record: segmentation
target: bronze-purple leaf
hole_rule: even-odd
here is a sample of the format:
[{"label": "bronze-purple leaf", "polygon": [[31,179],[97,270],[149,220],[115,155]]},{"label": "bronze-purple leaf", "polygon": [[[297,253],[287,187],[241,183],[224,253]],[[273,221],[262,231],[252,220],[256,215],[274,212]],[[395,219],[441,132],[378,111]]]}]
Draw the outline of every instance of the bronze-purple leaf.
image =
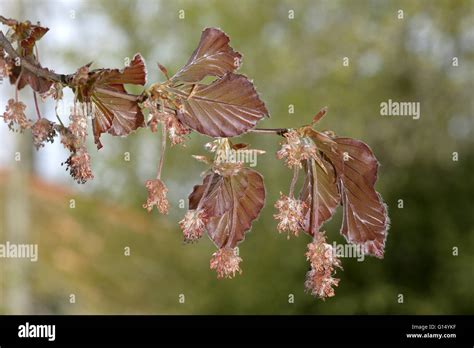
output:
[{"label": "bronze-purple leaf", "polygon": [[[48,31],[49,29],[38,25],[34,25],[29,22],[19,22],[15,20],[9,19],[9,24],[13,30],[12,38],[16,40],[18,44],[17,52],[22,59],[26,59],[30,63],[34,65],[39,69],[43,69],[46,73],[49,69],[42,68],[33,52],[37,41],[41,39]],[[18,89],[24,88],[27,84],[30,85],[33,90],[39,93],[46,93],[50,88],[53,82],[38,76],[21,66],[14,64],[10,76],[10,84],[17,84]],[[18,78],[21,79],[17,82]]]},{"label": "bronze-purple leaf", "polygon": [[253,85],[245,76],[231,73],[227,73],[224,77],[215,81],[209,85],[199,84],[194,87],[188,86],[182,89],[170,88],[170,92],[174,93],[181,96],[182,107],[177,111],[177,115],[180,121],[192,129],[200,133],[214,137],[230,137],[239,135],[254,127],[259,120],[269,115],[265,105],[260,99]]},{"label": "bronze-purple leaf", "polygon": [[[53,82],[42,77],[39,77],[33,73],[26,69],[21,66],[14,65],[10,75],[10,84],[17,84],[17,79],[20,78],[18,82],[18,89],[21,89],[28,85],[35,91],[41,94],[47,92],[50,88]],[[48,73],[50,71],[46,68],[42,68],[39,63],[35,63],[38,69],[41,69]]]},{"label": "bronze-purple leaf", "polygon": [[173,81],[194,82],[198,82],[207,76],[223,77],[227,72],[233,72],[240,66],[241,54],[233,50],[229,45],[230,38],[225,33],[218,29],[214,28],[206,28],[202,33],[201,39],[198,46],[185,66],[178,71],[172,78]]},{"label": "bronze-purple leaf", "polygon": [[93,77],[94,81],[91,94],[91,100],[95,106],[93,125],[94,137],[99,149],[102,146],[100,140],[100,135],[105,132],[115,136],[125,136],[140,127],[144,124],[144,118],[136,98],[126,92],[124,84],[144,85],[146,82],[146,69],[144,61],[140,54],[136,54],[130,64],[122,70],[116,69],[102,69],[93,71],[90,73]]},{"label": "bronze-purple leaf", "polygon": [[[313,231],[319,231],[320,227],[326,222],[331,219],[337,208],[341,202],[341,198],[338,190],[335,171],[331,163],[322,156],[319,159],[319,163],[312,159],[304,160],[305,179],[301,190],[299,199],[306,203],[305,214],[305,223],[302,227],[306,233],[313,235]],[[311,215],[313,205],[318,212],[318,216]],[[313,202],[313,192],[317,194]],[[313,229],[311,227],[311,222],[315,225]],[[315,192],[312,187],[316,187]]]},{"label": "bronze-purple leaf", "polygon": [[380,195],[374,188],[377,178],[378,162],[370,148],[362,142],[351,138],[337,137],[333,139],[337,145],[332,148],[315,137],[312,137],[318,147],[330,161],[336,170],[337,181],[343,207],[343,221],[341,232],[349,242],[364,246],[366,253],[382,258],[389,226],[389,219],[387,213],[387,208]]},{"label": "bronze-purple leaf", "polygon": [[251,227],[252,222],[257,218],[264,205],[265,199],[265,189],[262,176],[257,172],[248,168],[243,168],[236,175],[225,177],[219,175],[215,173],[208,174],[204,179],[203,184],[195,186],[193,191],[189,197],[189,209],[196,209],[199,205],[206,213],[209,218],[206,227],[209,236],[218,248],[228,247],[233,248],[244,239],[246,233]]},{"label": "bronze-purple leaf", "polygon": [[125,84],[142,85],[142,86],[146,84],[146,75],[147,73],[145,63],[142,56],[138,53],[134,55],[134,56],[130,64],[123,69],[100,69],[101,74],[97,81],[97,85],[109,85],[107,86],[119,85],[123,86]]}]

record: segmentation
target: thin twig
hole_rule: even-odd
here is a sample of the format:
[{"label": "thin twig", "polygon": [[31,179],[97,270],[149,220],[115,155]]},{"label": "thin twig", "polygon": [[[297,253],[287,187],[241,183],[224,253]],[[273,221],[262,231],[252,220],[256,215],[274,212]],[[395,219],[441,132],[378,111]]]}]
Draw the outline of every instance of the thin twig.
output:
[{"label": "thin twig", "polygon": [[16,81],[15,86],[15,102],[17,102],[18,104],[19,98],[19,84],[22,77],[23,71],[20,71],[20,72]]},{"label": "thin twig", "polygon": [[275,134],[283,136],[285,133],[289,132],[289,129],[285,128],[253,128],[255,129],[251,129],[248,131],[253,133],[268,134]]},{"label": "thin twig", "polygon": [[167,138],[166,128],[164,124],[162,124],[162,130],[161,149],[161,154],[158,167],[157,174],[157,179],[161,179],[161,174],[163,166],[165,154],[166,146],[166,136]]},{"label": "thin twig", "polygon": [[37,115],[38,119],[41,119],[42,118],[41,115],[39,108],[39,107],[37,99],[37,94],[33,89],[33,96],[34,100],[35,108]]},{"label": "thin twig", "polygon": [[311,202],[310,226],[310,233],[313,235],[314,239],[319,231],[319,207],[318,184],[318,180],[316,167],[315,161],[311,160],[308,166],[312,177],[311,188],[312,192],[311,197],[312,197]]},{"label": "thin twig", "polygon": [[297,164],[295,167],[294,165],[294,170],[292,180],[290,186],[289,197],[293,197],[294,195],[294,191],[298,178],[299,171],[299,167]]},{"label": "thin twig", "polygon": [[0,45],[7,53],[10,57],[16,61],[19,59],[22,67],[29,71],[35,75],[49,80],[66,84],[71,80],[73,75],[61,75],[40,67],[36,64],[32,63],[27,57],[21,57],[16,51],[8,40],[5,36],[1,30],[0,33]]},{"label": "thin twig", "polygon": [[17,21],[12,19],[8,19],[5,17],[1,15],[0,16],[0,22],[5,25],[10,26],[16,25]]}]

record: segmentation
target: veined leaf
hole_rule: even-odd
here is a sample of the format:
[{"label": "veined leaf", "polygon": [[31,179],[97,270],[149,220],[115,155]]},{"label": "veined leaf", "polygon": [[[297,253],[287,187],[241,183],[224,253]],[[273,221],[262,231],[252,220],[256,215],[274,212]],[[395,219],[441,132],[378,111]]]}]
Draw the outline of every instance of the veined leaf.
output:
[{"label": "veined leaf", "polygon": [[119,85],[123,86],[124,84],[145,85],[146,83],[146,77],[147,73],[145,63],[142,56],[139,54],[135,54],[130,64],[123,69],[104,69],[100,70],[100,75],[96,81],[97,86],[110,86]]},{"label": "veined leaf", "polygon": [[252,222],[257,218],[264,205],[265,199],[265,190],[262,176],[257,172],[248,168],[243,168],[236,175],[224,177],[214,173],[209,174],[205,177],[202,185],[195,186],[193,191],[189,197],[189,209],[196,209],[200,203],[202,209],[204,209],[209,219],[206,226],[209,236],[218,248],[228,247],[233,248],[244,239],[246,233],[251,227]]},{"label": "veined leaf", "polygon": [[[28,85],[35,91],[41,94],[47,92],[50,88],[53,82],[42,77],[38,77],[33,73],[26,69],[21,66],[13,66],[10,76],[10,83],[14,86],[17,82],[18,77],[20,77],[20,81],[18,81],[18,88],[19,90],[23,88]],[[40,64],[36,62],[36,66],[46,72],[50,70],[42,68]]]},{"label": "veined leaf", "polygon": [[170,91],[181,97],[183,106],[177,112],[178,119],[184,124],[200,133],[214,137],[230,137],[239,135],[254,127],[259,120],[269,114],[264,104],[260,99],[252,83],[245,76],[229,73],[225,76],[209,85],[205,85],[201,84],[194,87],[188,86],[182,89],[171,88]]},{"label": "veined leaf", "polygon": [[143,115],[136,101],[133,101],[117,96],[110,95],[106,93],[95,91],[92,96],[92,100],[95,104],[96,108],[95,109],[94,122],[102,122],[102,125],[97,124],[98,128],[93,129],[105,129],[110,134],[116,136],[124,136],[143,125],[144,121]]},{"label": "veined leaf", "polygon": [[[305,214],[305,225],[303,227],[304,231],[313,236],[314,230],[318,231],[324,223],[331,219],[337,208],[341,202],[341,198],[338,190],[335,170],[330,162],[321,156],[318,163],[313,159],[306,160],[304,164],[305,177],[302,189],[301,190],[299,199],[306,203]],[[318,211],[318,216],[312,216],[313,207],[314,205],[314,211]],[[313,192],[317,194],[313,200]],[[311,229],[312,223],[316,225]],[[313,186],[317,188],[313,191]]]},{"label": "veined leaf", "polygon": [[225,33],[218,29],[214,28],[206,28],[203,32],[198,46],[185,66],[178,71],[172,78],[173,81],[194,82],[198,82],[207,76],[212,76],[223,77],[227,72],[232,72],[239,68],[241,59],[240,53],[234,51],[229,45],[230,38]]},{"label": "veined leaf", "polygon": [[95,106],[93,125],[93,129],[95,140],[98,148],[102,147],[100,140],[100,135],[105,132],[115,136],[125,136],[140,127],[144,124],[144,117],[136,99],[130,96],[125,89],[124,84],[144,85],[146,82],[146,67],[140,54],[136,54],[130,64],[130,65],[121,70],[117,69],[103,69],[90,72],[93,77],[95,82],[93,83],[91,99]]},{"label": "veined leaf", "polygon": [[[12,37],[18,42],[18,47],[17,52],[22,58],[27,60],[32,64],[43,70],[48,71],[46,68],[42,68],[33,52],[36,41],[40,40],[48,31],[49,29],[38,25],[34,25],[28,22],[20,22],[10,19],[10,25],[13,29],[13,33]],[[10,75],[10,83],[18,85],[18,89],[24,88],[27,84],[30,85],[33,90],[39,93],[44,93],[49,90],[53,82],[41,77],[36,76],[35,74],[24,68],[15,64]],[[20,79],[17,84],[18,78]]]},{"label": "veined leaf", "polygon": [[312,137],[318,147],[327,157],[335,168],[336,172],[339,191],[341,195],[342,204],[344,208],[341,232],[348,242],[362,245],[367,253],[382,258],[389,226],[389,219],[387,213],[387,208],[379,194],[374,187],[377,178],[378,162],[370,148],[362,142],[351,138],[337,137],[333,139],[337,145],[333,147],[321,141],[321,137]]},{"label": "veined leaf", "polygon": [[42,27],[37,25],[30,25],[29,29],[25,31],[23,37],[19,43],[23,50],[23,56],[29,56],[33,54],[33,49],[36,42],[42,38],[49,30],[49,28]]}]

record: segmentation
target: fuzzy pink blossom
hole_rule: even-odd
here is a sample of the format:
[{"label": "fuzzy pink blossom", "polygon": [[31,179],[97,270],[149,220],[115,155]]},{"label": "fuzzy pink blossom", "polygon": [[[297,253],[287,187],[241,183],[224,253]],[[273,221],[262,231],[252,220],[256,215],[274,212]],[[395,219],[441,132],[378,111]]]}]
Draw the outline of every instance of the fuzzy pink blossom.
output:
[{"label": "fuzzy pink blossom", "polygon": [[8,77],[11,73],[12,66],[3,58],[0,55],[0,82],[3,78]]},{"label": "fuzzy pink blossom", "polygon": [[90,161],[90,156],[84,146],[76,152],[72,153],[65,163],[67,166],[66,170],[69,170],[71,176],[79,183],[84,183],[91,179],[95,178],[92,173]]},{"label": "fuzzy pink blossom", "polygon": [[311,270],[307,273],[305,285],[307,291],[313,295],[322,299],[334,296],[335,292],[333,287],[337,287],[340,279],[334,278],[337,267],[342,269],[340,260],[337,257],[332,246],[326,242],[326,238],[323,232],[320,233],[317,233],[312,242],[313,243],[308,244],[308,250],[306,254],[306,258],[311,264]]},{"label": "fuzzy pink blossom", "polygon": [[13,98],[8,100],[8,105],[6,106],[6,110],[3,115],[4,122],[7,123],[10,130],[15,130],[15,125],[19,127],[18,130],[21,132],[26,129],[30,128],[32,124],[31,120],[28,120],[25,114],[26,105],[20,101],[16,102]]},{"label": "fuzzy pink blossom", "polygon": [[187,137],[186,136],[192,131],[180,121],[173,115],[168,115],[164,122],[169,137],[172,145],[182,144],[186,141]]},{"label": "fuzzy pink blossom", "polygon": [[148,99],[144,102],[143,106],[149,110],[151,117],[150,121],[148,122],[150,129],[155,133],[160,122],[165,128],[172,145],[183,144],[187,138],[186,136],[192,131],[180,121],[177,119],[176,115],[170,112],[161,111],[158,106],[156,102],[155,102]]},{"label": "fuzzy pink blossom", "polygon": [[44,118],[41,118],[32,125],[31,129],[33,137],[33,143],[36,149],[43,147],[46,142],[53,143],[56,135],[56,131],[54,125],[54,123]]},{"label": "fuzzy pink blossom", "polygon": [[238,264],[243,260],[237,255],[237,248],[223,247],[214,253],[210,261],[210,268],[216,270],[217,274],[217,278],[233,278],[237,272],[238,273],[241,274],[242,272]]},{"label": "fuzzy pink blossom", "polygon": [[280,192],[280,198],[276,202],[274,206],[278,209],[278,214],[274,214],[274,218],[279,221],[277,228],[280,233],[285,231],[288,232],[288,238],[290,238],[290,233],[297,237],[301,228],[304,224],[304,210],[306,206],[306,203],[300,200],[285,195]]},{"label": "fuzzy pink blossom", "polygon": [[57,128],[60,135],[60,140],[64,147],[73,153],[75,152],[83,146],[81,139],[74,135],[71,130],[67,127],[61,126],[61,125],[57,127]]},{"label": "fuzzy pink blossom", "polygon": [[85,140],[87,135],[87,118],[86,116],[80,107],[71,107],[71,112],[69,117],[70,119],[69,129],[73,135],[79,139],[82,143],[86,141]]},{"label": "fuzzy pink blossom", "polygon": [[285,162],[288,167],[292,168],[296,166],[300,168],[302,167],[301,162],[302,161],[316,156],[316,146],[310,142],[306,143],[295,129],[284,134],[286,142],[282,145],[281,149],[277,153],[277,159],[285,159]]},{"label": "fuzzy pink blossom", "polygon": [[169,203],[166,197],[168,190],[164,184],[159,178],[154,180],[148,180],[145,185],[148,191],[148,196],[147,201],[143,204],[143,208],[147,209],[150,213],[155,205],[160,212],[160,213],[164,214],[168,214],[169,207]]},{"label": "fuzzy pink blossom", "polygon": [[50,97],[57,101],[63,98],[63,88],[61,84],[62,83],[53,83],[48,91],[45,92],[40,95],[42,100],[45,101]]},{"label": "fuzzy pink blossom", "polygon": [[184,235],[185,241],[189,241],[192,242],[197,240],[202,237],[205,229],[205,226],[208,220],[206,212],[201,209],[199,210],[190,210],[186,213],[184,217],[179,223]]}]

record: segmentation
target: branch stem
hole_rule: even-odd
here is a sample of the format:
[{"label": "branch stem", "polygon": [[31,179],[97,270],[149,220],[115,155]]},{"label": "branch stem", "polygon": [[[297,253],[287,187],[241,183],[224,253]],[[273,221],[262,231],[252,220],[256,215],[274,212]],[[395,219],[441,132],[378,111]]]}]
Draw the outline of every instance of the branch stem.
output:
[{"label": "branch stem", "polygon": [[5,36],[1,30],[0,33],[0,45],[7,53],[10,57],[16,61],[19,59],[22,67],[35,75],[49,80],[66,84],[72,79],[72,75],[61,75],[40,67],[36,64],[32,62],[26,57],[22,57],[19,55]]},{"label": "branch stem", "polygon": [[249,132],[263,134],[276,134],[282,136],[290,130],[286,128],[253,128],[255,129],[250,129]]},{"label": "branch stem", "polygon": [[295,187],[298,179],[299,170],[299,166],[295,165],[297,166],[294,166],[294,170],[292,180],[290,186],[289,196],[293,199]]},{"label": "branch stem", "polygon": [[162,130],[161,149],[161,153],[158,167],[157,174],[157,179],[161,179],[161,174],[164,162],[165,153],[166,147],[167,135],[166,128],[164,124],[162,124]]},{"label": "branch stem", "polygon": [[37,97],[37,93],[34,91],[33,90],[33,95],[35,107],[36,112],[38,119],[38,120],[42,118],[41,115],[39,108]]}]

